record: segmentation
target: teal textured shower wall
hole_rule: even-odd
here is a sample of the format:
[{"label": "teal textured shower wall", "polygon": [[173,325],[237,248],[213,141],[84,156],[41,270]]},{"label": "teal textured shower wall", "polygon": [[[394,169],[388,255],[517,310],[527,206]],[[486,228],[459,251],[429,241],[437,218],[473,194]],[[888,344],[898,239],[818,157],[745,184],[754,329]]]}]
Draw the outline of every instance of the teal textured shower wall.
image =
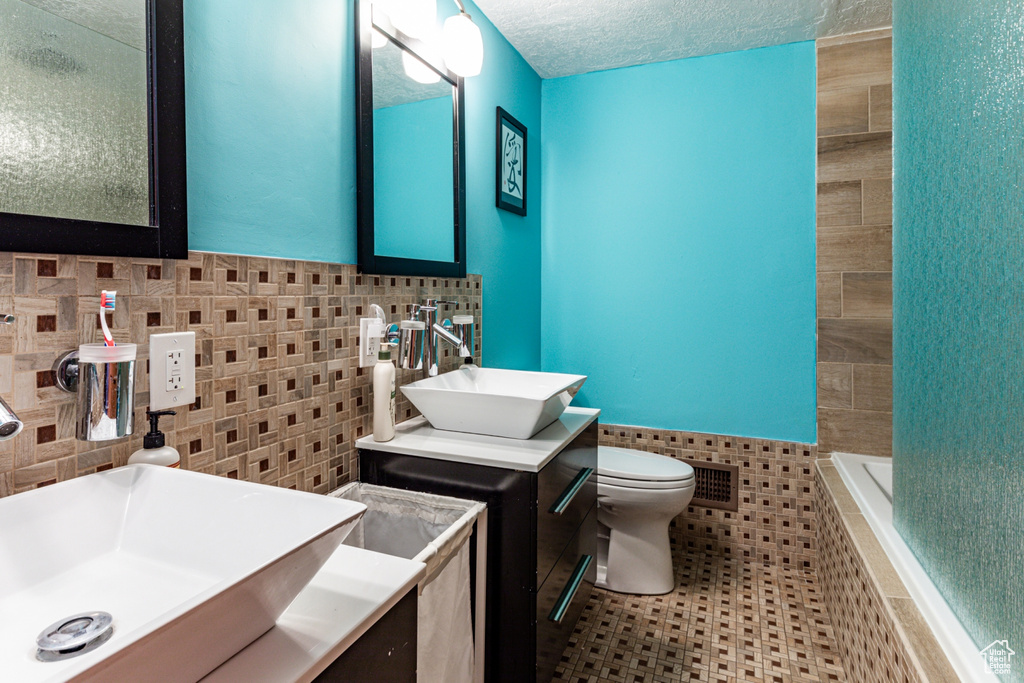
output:
[{"label": "teal textured shower wall", "polygon": [[1024,681],[1024,396],[1024,15],[1015,0],[894,2],[894,436],[896,524],[980,648],[1003,638],[1019,653],[1006,680]]}]

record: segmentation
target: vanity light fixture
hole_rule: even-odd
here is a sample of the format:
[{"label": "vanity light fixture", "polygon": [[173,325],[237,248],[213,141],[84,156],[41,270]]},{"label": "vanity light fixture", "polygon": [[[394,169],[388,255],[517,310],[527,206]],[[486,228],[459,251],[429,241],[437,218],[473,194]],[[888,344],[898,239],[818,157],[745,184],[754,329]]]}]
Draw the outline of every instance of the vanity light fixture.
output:
[{"label": "vanity light fixture", "polygon": [[439,74],[414,55],[406,50],[402,50],[402,60],[403,68],[407,76],[420,83],[427,84],[431,84],[439,82],[441,78]]},{"label": "vanity light fixture", "polygon": [[454,0],[461,13],[448,18],[444,23],[443,33],[444,61],[449,70],[463,77],[477,76],[481,71],[483,59],[483,42],[479,27],[475,25],[467,12],[461,0]]},{"label": "vanity light fixture", "polygon": [[411,37],[423,39],[436,30],[437,18],[437,7],[436,0],[386,0],[385,9],[393,25],[401,32]]}]

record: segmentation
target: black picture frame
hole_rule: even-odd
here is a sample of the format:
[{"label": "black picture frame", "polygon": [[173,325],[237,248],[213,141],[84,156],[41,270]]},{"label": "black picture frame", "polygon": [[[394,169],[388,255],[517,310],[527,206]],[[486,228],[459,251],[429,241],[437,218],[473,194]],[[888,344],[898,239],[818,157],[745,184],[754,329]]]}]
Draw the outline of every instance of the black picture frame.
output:
[{"label": "black picture frame", "polygon": [[465,278],[467,273],[466,223],[465,96],[463,79],[440,65],[420,57],[453,87],[453,233],[454,248],[452,262],[384,256],[375,253],[373,117],[372,32],[375,28],[398,46],[419,56],[430,53],[422,47],[422,42],[400,32],[383,16],[374,16],[371,0],[355,0],[354,5],[355,21],[356,79],[357,253],[358,270],[364,274]]},{"label": "black picture frame", "polygon": [[185,114],[185,76],[183,20],[183,0],[148,0],[148,49],[150,177],[150,227],[85,220],[0,212],[0,251],[180,259],[188,258]]},{"label": "black picture frame", "polygon": [[[496,207],[523,216],[527,215],[527,128],[499,105],[497,112],[495,165],[496,169]],[[503,184],[505,180],[521,184],[521,197],[507,191]],[[517,150],[508,148],[511,143],[514,147],[517,142],[509,140],[510,133],[521,137],[521,147]],[[511,169],[506,164],[507,156],[513,160]]]}]

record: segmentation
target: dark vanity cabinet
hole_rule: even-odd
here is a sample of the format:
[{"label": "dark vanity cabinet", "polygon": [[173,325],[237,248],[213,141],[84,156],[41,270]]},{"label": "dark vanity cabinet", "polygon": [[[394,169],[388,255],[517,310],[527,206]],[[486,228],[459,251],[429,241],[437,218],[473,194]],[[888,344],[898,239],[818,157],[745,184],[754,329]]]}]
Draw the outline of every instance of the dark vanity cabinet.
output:
[{"label": "dark vanity cabinet", "polygon": [[488,505],[487,545],[486,680],[490,683],[549,682],[596,580],[597,550],[596,516],[597,422],[592,422],[537,472],[532,472],[360,449],[360,480],[373,484],[482,501]]},{"label": "dark vanity cabinet", "polygon": [[415,585],[404,597],[314,679],[314,683],[417,683],[417,589]]}]

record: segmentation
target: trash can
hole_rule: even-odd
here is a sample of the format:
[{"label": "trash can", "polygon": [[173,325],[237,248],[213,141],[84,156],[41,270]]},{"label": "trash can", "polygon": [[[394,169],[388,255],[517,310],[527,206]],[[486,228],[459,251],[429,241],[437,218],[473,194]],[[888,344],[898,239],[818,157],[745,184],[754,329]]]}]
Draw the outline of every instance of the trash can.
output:
[{"label": "trash can", "polygon": [[[417,641],[417,683],[471,683],[482,679],[483,630],[485,572],[486,504],[478,502],[355,482],[335,490],[328,495],[364,503],[368,509],[345,540],[344,544],[425,563],[426,575],[419,585]],[[470,577],[470,539],[478,517],[477,554],[477,618],[480,632],[474,640]]]}]

